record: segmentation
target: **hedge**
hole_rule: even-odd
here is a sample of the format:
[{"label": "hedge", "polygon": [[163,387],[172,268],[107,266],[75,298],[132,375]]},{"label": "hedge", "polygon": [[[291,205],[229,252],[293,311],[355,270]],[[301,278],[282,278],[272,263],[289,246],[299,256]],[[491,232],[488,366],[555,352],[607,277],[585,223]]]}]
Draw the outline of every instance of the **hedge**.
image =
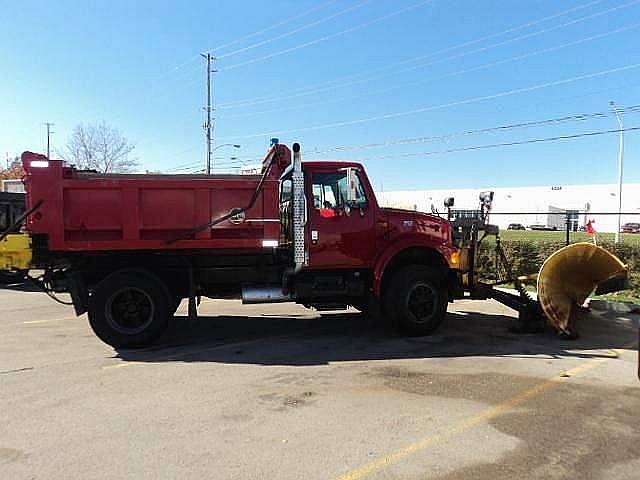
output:
[{"label": "hedge", "polygon": [[[513,273],[519,275],[537,273],[545,259],[559,249],[565,246],[565,242],[552,241],[502,240],[501,243],[507,259],[512,263]],[[629,266],[630,276],[630,289],[616,295],[640,299],[640,245],[630,244],[598,243],[599,245],[617,256]],[[495,243],[491,238],[481,246],[478,258],[478,265],[481,277],[487,279],[496,279],[495,258]]]}]

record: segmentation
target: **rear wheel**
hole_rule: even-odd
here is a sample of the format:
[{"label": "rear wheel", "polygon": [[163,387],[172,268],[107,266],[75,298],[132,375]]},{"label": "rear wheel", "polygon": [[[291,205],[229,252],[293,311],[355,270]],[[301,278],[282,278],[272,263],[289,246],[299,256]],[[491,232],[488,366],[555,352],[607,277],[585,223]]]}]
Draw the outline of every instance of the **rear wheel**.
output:
[{"label": "rear wheel", "polygon": [[390,280],[385,297],[385,310],[393,324],[409,335],[416,336],[428,335],[436,330],[441,324],[445,318],[448,299],[443,275],[441,270],[437,268],[424,266],[409,266],[398,271]]},{"label": "rear wheel", "polygon": [[89,302],[89,321],[94,332],[104,342],[116,348],[129,347],[140,347],[148,345],[160,337],[167,327],[171,309],[170,302],[161,283],[153,277],[135,272],[116,272],[105,279],[94,289]]}]

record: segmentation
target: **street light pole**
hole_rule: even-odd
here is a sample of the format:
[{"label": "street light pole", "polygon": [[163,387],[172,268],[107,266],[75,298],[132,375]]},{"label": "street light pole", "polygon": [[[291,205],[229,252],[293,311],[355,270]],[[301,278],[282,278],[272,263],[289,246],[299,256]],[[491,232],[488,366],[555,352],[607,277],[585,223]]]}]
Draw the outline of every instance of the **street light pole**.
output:
[{"label": "street light pole", "polygon": [[52,133],[56,133],[51,131],[51,126],[55,125],[54,124],[49,122],[45,122],[45,123],[47,130],[47,159],[50,160],[50,138]]},{"label": "street light pole", "polygon": [[[241,145],[239,144],[238,144],[227,143],[216,146],[215,148],[213,148],[211,157],[213,160],[213,153],[217,150],[222,147],[226,147],[241,148]],[[210,174],[210,170],[208,167],[207,172],[207,174]]]},{"label": "street light pole", "polygon": [[622,202],[622,188],[623,170],[624,148],[624,127],[623,120],[617,107],[614,101],[610,101],[610,105],[618,121],[620,130],[619,152],[618,161],[618,216],[617,229],[615,233],[615,242],[617,245],[620,241],[621,220]]},{"label": "street light pole", "polygon": [[212,144],[212,124],[211,113],[213,109],[212,104],[212,73],[215,73],[212,69],[212,61],[216,59],[209,52],[200,55],[206,60],[207,78],[207,86],[206,84],[207,95],[206,118],[204,127],[206,134],[206,173],[210,174],[211,170],[212,154],[211,146]]}]

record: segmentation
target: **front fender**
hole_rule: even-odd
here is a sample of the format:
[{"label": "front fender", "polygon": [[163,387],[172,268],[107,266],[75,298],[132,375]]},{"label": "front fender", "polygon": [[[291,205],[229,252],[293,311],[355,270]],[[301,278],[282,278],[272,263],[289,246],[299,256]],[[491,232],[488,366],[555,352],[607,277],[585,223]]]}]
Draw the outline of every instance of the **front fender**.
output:
[{"label": "front fender", "polygon": [[416,248],[429,249],[436,252],[442,259],[443,264],[450,267],[458,267],[451,264],[452,256],[457,250],[454,246],[446,244],[426,241],[422,235],[407,235],[388,245],[375,261],[373,271],[373,281],[372,285],[373,293],[378,297],[381,293],[382,279],[385,271],[389,264],[397,255],[409,249]]}]

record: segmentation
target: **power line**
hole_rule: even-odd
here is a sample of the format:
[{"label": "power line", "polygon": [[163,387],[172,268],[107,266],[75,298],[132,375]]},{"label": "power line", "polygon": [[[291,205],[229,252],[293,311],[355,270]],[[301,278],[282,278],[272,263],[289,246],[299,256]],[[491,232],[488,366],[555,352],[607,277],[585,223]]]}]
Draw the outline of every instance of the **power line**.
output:
[{"label": "power line", "polygon": [[630,90],[628,89],[636,88],[640,86],[640,81],[635,81],[633,82],[629,82],[623,83],[615,87],[613,87],[583,92],[579,94],[552,98],[549,98],[543,101],[537,102],[535,106],[537,107],[548,104],[554,104],[587,97],[604,93],[608,93],[615,92],[625,89]]},{"label": "power line", "polygon": [[532,37],[544,34],[601,16],[608,14],[614,11],[632,6],[640,3],[640,0],[634,0],[625,4],[611,8],[572,20],[558,25],[533,32],[482,47],[466,52],[461,53],[448,57],[416,65],[399,70],[395,70],[391,73],[374,77],[368,78],[357,83],[362,83],[377,79],[411,71],[440,63],[446,62],[499,47]]},{"label": "power line", "polygon": [[243,41],[255,37],[284,25],[298,19],[306,16],[331,4],[336,3],[337,0],[330,0],[321,4],[304,11],[291,17],[287,18],[269,26],[226,43],[211,49],[217,52],[224,49],[242,42]]},{"label": "power line", "polygon": [[296,110],[309,107],[334,103],[338,103],[346,101],[380,94],[417,85],[421,85],[456,76],[486,69],[493,67],[543,54],[550,53],[565,48],[574,46],[640,27],[640,22],[629,26],[622,27],[599,34],[583,38],[551,47],[499,60],[486,63],[476,66],[459,70],[435,77],[428,78],[402,84],[395,84],[387,88],[369,91],[356,95],[347,96],[306,103],[298,103],[285,108],[275,108],[254,112],[240,114],[224,115],[220,117],[225,119],[238,118],[243,118],[278,112],[283,112]]},{"label": "power line", "polygon": [[[613,114],[609,111],[603,112],[583,113],[548,119],[533,121],[522,122],[485,128],[470,130],[465,130],[436,136],[416,137],[391,140],[376,143],[336,146],[323,149],[314,149],[307,152],[310,154],[322,154],[340,151],[348,151],[387,147],[392,146],[425,143],[442,140],[446,140],[457,137],[467,136],[512,130],[515,129],[554,125],[572,122],[581,122],[596,118],[608,118]],[[618,109],[619,112],[627,114],[636,113],[640,113],[640,104]]]},{"label": "power line", "polygon": [[[222,45],[214,49],[210,49],[207,51],[218,51],[218,50],[240,42],[244,40],[268,31],[307,15],[328,5],[336,2],[338,0],[330,0],[320,5],[312,8],[300,14],[290,17],[275,24],[258,31]],[[155,78],[158,80],[163,79],[192,63],[199,58],[199,55],[194,55],[184,62],[160,74]],[[197,66],[185,72],[178,77],[187,77],[196,72],[201,68]],[[189,85],[195,84],[197,80],[186,83]],[[162,97],[165,95],[155,95],[153,97]],[[151,83],[154,84],[159,83],[158,81]]]},{"label": "power line", "polygon": [[[298,92],[311,91],[315,93],[318,87],[336,83],[343,79],[347,79],[388,70],[396,68],[398,66],[413,62],[424,58],[431,57],[454,50],[479,43],[489,39],[501,36],[533,26],[592,6],[603,2],[605,0],[593,0],[591,2],[531,21],[497,32],[441,49],[426,55],[422,55],[391,64],[384,67],[364,72],[349,75],[332,80],[319,83],[315,85],[292,90],[288,92]],[[228,108],[248,104],[265,103],[294,97],[290,95],[284,96],[258,97],[219,104],[219,108]]]},{"label": "power line", "polygon": [[192,63],[199,58],[198,55],[194,55],[187,60],[175,66],[156,76],[157,81],[158,80],[168,76],[183,68]]},{"label": "power line", "polygon": [[[221,45],[214,49],[213,47],[207,51],[218,51],[241,42],[245,40],[262,34],[286,24],[296,19],[306,16],[331,4],[336,2],[338,0],[330,0],[300,13],[257,31]],[[198,55],[194,55],[187,60],[175,66],[160,74],[157,78],[162,78],[174,73],[179,70],[192,63],[200,57]]]},{"label": "power line", "polygon": [[[287,37],[297,32],[345,14],[362,6],[373,1],[371,0],[365,0],[353,6],[349,7],[329,16],[329,17],[313,22],[312,23],[294,30],[277,36],[273,38],[255,44],[220,56],[216,56],[216,59],[224,58],[266,44],[279,39]],[[184,86],[189,86],[197,82],[197,79],[195,79]],[[307,12],[315,11],[318,8],[313,8]],[[195,69],[188,72],[187,73],[195,72]],[[336,0],[325,3],[334,3]],[[286,23],[292,19],[289,20],[281,23]],[[425,0],[429,2],[434,0]],[[220,70],[226,70],[228,67]],[[270,28],[264,30],[270,30]]]},{"label": "power line", "polygon": [[[232,168],[231,165],[238,165],[238,167],[232,167],[235,168],[239,168],[247,165],[253,162],[257,162],[263,160],[259,158],[252,158],[243,160],[241,159],[222,161],[216,162],[217,167],[212,167],[211,170],[217,170],[221,168]],[[191,170],[201,167],[201,162],[193,162],[162,170],[165,172],[178,172],[182,171]],[[206,169],[200,169],[204,172],[206,172]]]},{"label": "power line", "polygon": [[421,6],[434,1],[435,0],[423,0],[415,4],[396,10],[392,12],[363,23],[354,26],[338,32],[331,34],[291,47],[266,55],[231,65],[220,70],[226,71],[270,59],[304,48],[332,39],[388,19],[392,17],[417,8]]},{"label": "power line", "polygon": [[[412,66],[405,69],[397,70],[389,74],[374,76],[328,87],[282,97],[274,97],[251,103],[240,105],[244,107],[262,103],[269,103],[273,101],[300,97],[357,84],[365,83],[376,79],[409,71],[477,53],[518,41],[565,27],[624,8],[640,3],[640,0],[636,0],[614,7],[552,27],[534,32],[467,52],[460,53],[453,56],[433,61],[425,64]],[[517,57],[487,64],[438,77],[435,80],[479,70],[511,61],[515,61],[538,54],[545,53],[553,49],[549,49],[527,54]],[[601,2],[604,0],[596,0],[585,5],[577,7],[531,22],[498,33],[483,37],[484,39],[508,32],[513,31],[584,8]],[[458,47],[454,46],[430,54],[417,57],[397,63],[381,69],[385,70],[391,67],[412,62],[424,58],[433,56],[437,54]],[[287,110],[292,110],[306,106],[312,106],[322,103],[341,101],[338,99],[332,99],[326,102],[315,102],[308,104],[299,104]],[[398,14],[428,2],[421,2],[395,12],[386,16]],[[244,114],[243,116],[251,116],[276,111],[282,111],[282,109],[273,109],[255,113]],[[380,90],[377,93],[382,93],[400,88],[402,86],[395,86]],[[610,32],[602,35],[612,34],[624,30],[637,27],[635,25]],[[576,44],[595,39],[596,35],[576,42]],[[354,96],[358,98],[374,94],[375,92]],[[422,80],[408,85],[428,82],[430,80]],[[564,48],[573,44],[569,43],[555,48]],[[480,40],[474,40],[465,44],[475,43]],[[225,103],[221,104],[218,108],[225,108]],[[384,16],[371,22],[380,21]],[[186,85],[190,85],[198,81],[195,80]],[[350,99],[354,97],[347,97],[342,100]],[[228,109],[230,104],[226,104]]]},{"label": "power line", "polygon": [[[218,56],[219,60],[225,58],[248,51],[284,38],[288,37],[312,27],[326,22],[355,10],[371,2],[373,0],[366,0],[354,5],[353,5],[328,16],[301,26],[276,36],[230,52],[229,53]],[[331,4],[335,2],[327,2]]]},{"label": "power line", "polygon": [[[465,130],[434,136],[428,136],[404,138],[375,143],[345,145],[311,149],[306,152],[311,155],[316,155],[329,153],[389,147],[393,146],[426,143],[442,140],[447,140],[458,137],[469,136],[526,128],[539,127],[575,122],[583,122],[592,119],[609,118],[612,114],[609,110],[602,112],[580,113],[533,121],[523,121],[515,123],[475,129]],[[189,162],[164,170],[169,171],[189,170],[200,166],[201,162]],[[256,157],[252,158],[218,162],[218,164],[245,164],[262,160]],[[640,104],[619,109],[620,112],[626,114],[640,113]],[[196,148],[196,146],[170,156],[174,157]]]},{"label": "power line", "polygon": [[[608,134],[621,133],[620,129],[605,130],[568,135],[540,138],[529,139],[525,140],[490,144],[471,146],[435,151],[417,152],[369,157],[355,159],[350,161],[363,162],[369,160],[378,160],[392,158],[416,156],[428,156],[479,150],[539,143],[552,142],[604,135]],[[640,127],[628,127],[623,130],[626,133],[640,130]]]},{"label": "power line", "polygon": [[441,104],[426,106],[409,110],[350,120],[293,129],[283,132],[274,131],[238,136],[225,137],[225,139],[244,139],[286,134],[348,126],[366,123],[373,121],[383,120],[405,116],[457,106],[475,103],[533,91],[566,84],[588,79],[595,78],[614,73],[626,71],[640,67],[640,63],[637,63],[609,69],[593,73],[580,75],[565,79],[548,82],[501,92],[495,94],[473,97]]}]

